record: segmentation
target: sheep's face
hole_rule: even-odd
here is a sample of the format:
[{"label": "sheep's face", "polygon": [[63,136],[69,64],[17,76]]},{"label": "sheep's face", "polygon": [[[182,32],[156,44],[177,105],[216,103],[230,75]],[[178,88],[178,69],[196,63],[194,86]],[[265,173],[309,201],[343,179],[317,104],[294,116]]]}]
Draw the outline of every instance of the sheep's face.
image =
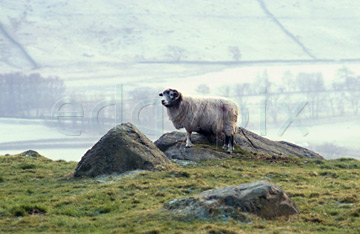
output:
[{"label": "sheep's face", "polygon": [[162,105],[163,105],[166,107],[173,107],[178,105],[181,100],[181,95],[177,90],[173,89],[167,89],[160,93],[159,92],[159,96],[163,97],[163,99],[161,101]]}]

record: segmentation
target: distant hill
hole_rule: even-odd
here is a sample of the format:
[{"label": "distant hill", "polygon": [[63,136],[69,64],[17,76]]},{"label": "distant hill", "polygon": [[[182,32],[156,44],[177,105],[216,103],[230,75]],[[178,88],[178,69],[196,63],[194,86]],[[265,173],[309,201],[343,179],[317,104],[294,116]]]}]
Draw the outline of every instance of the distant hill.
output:
[{"label": "distant hill", "polygon": [[347,0],[340,3],[334,0],[318,2],[307,0],[288,3],[264,0],[250,1],[241,1],[229,0],[220,4],[212,1],[168,1],[164,0],[150,3],[144,0],[136,1],[97,0],[81,1],[29,1],[21,0],[17,1],[3,0],[1,4],[0,25],[0,70],[5,71],[23,69],[58,67],[65,67],[70,64],[97,63],[107,63],[111,66],[122,63],[165,61],[175,62],[188,61],[256,61],[279,60],[356,59],[360,57],[360,31],[353,28],[360,23],[358,2]]}]

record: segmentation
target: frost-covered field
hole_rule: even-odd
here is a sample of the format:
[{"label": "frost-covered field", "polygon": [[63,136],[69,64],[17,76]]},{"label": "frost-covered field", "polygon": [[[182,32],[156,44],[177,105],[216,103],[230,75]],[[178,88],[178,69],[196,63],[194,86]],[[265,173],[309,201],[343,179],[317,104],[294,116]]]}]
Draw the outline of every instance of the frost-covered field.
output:
[{"label": "frost-covered field", "polygon": [[[119,63],[128,63],[150,61],[247,61],[290,60],[295,61],[323,59],[337,60],[346,59],[359,59],[360,49],[359,43],[360,32],[353,27],[360,24],[359,2],[348,0],[340,2],[334,0],[323,2],[316,2],[309,0],[285,3],[281,2],[261,0],[226,1],[225,3],[215,3],[211,1],[159,1],[152,3],[143,0],[133,1],[129,0],[121,1],[111,0],[71,1],[61,0],[49,1],[41,0],[31,1],[21,0],[17,1],[3,0],[0,4],[0,22],[10,39],[1,31],[0,36],[1,59],[6,65],[1,65],[5,70],[41,68],[72,70],[73,74],[82,69],[91,69],[98,66],[117,68]],[[24,54],[24,49],[29,54]]]},{"label": "frost-covered field", "polygon": [[97,136],[82,135],[73,137],[62,134],[57,128],[45,126],[43,120],[10,119],[9,119],[0,119],[0,155],[19,153],[28,150],[34,150],[44,155],[49,155],[50,158],[55,160],[60,159],[78,161],[90,146],[91,147],[97,140]]},{"label": "frost-covered field", "polygon": [[[40,121],[4,119],[0,119],[0,155],[9,154],[16,154],[30,149],[35,150],[44,155],[54,160],[61,159],[75,161],[79,161],[86,151],[90,148],[101,138],[102,134],[94,132],[90,133],[84,132],[78,136],[69,136],[59,132],[57,128],[44,126]],[[283,135],[279,137],[279,126],[268,126],[265,137],[273,140],[286,141],[291,142],[318,152],[328,159],[344,157],[348,157],[360,159],[359,135],[360,129],[360,121],[355,119],[346,121],[326,123],[321,124],[317,123],[308,123],[303,125],[309,133],[305,137],[300,130],[295,125],[291,125]],[[258,126],[254,125],[248,129],[261,134]],[[149,139],[156,140],[158,136],[148,135]],[[169,131],[174,130],[171,126],[164,130]],[[140,127],[146,133],[146,129]]]}]

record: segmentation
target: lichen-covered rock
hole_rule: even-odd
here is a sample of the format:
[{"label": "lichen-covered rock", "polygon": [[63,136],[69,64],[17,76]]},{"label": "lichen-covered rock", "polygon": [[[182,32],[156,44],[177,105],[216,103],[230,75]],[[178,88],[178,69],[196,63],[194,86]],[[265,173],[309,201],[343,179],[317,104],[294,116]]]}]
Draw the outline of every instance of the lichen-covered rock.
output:
[{"label": "lichen-covered rock", "polygon": [[32,150],[28,150],[19,154],[20,157],[29,158],[36,159],[41,158],[45,158],[45,157],[41,155],[36,151]]},{"label": "lichen-covered rock", "polygon": [[300,213],[297,206],[280,187],[269,182],[269,181],[264,180],[243,184],[237,186],[225,187],[217,189],[208,190],[192,197],[172,200],[164,205],[164,208],[173,212],[178,215],[200,219],[217,219],[226,220],[230,218],[245,222],[249,222],[249,216],[243,213],[251,213],[266,219],[272,219],[279,216],[288,216],[298,214]]},{"label": "lichen-covered rock", "polygon": [[87,176],[88,177],[94,177],[99,175],[116,173],[119,174],[124,172],[138,169],[143,170],[161,169],[170,166],[171,162],[154,144],[131,123],[126,123],[115,127],[103,136],[82,158],[75,171],[74,176],[79,177]]},{"label": "lichen-covered rock", "polygon": [[[192,134],[192,143],[195,144],[194,148],[209,145],[215,146],[219,151],[202,149],[203,153],[200,157],[196,150],[183,150],[186,137],[186,133],[178,132],[173,132],[162,135],[155,143],[155,145],[166,154],[169,158],[191,160],[195,161],[205,159],[221,158],[226,156],[222,155],[221,147],[223,143],[223,139],[212,136],[206,136],[199,134]],[[235,139],[235,145],[246,151],[254,153],[262,153],[268,155],[275,155],[292,156],[302,158],[312,158],[323,159],[322,156],[312,151],[294,144],[282,141],[272,141],[256,134],[243,128],[238,128],[236,134],[234,135]]]},{"label": "lichen-covered rock", "polygon": [[210,220],[214,220],[227,221],[231,218],[238,221],[246,223],[251,223],[251,217],[244,212],[239,211],[237,208],[232,207],[221,204],[217,201],[213,200],[205,200],[193,197],[176,199],[169,202],[164,205],[164,208],[180,218],[191,220],[193,219]]}]

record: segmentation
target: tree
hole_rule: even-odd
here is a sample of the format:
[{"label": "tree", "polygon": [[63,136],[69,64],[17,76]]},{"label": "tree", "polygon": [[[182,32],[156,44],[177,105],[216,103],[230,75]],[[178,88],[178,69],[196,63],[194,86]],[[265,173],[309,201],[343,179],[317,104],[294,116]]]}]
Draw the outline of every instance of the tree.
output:
[{"label": "tree", "polygon": [[262,74],[258,74],[252,85],[253,86],[252,88],[256,94],[264,94],[267,96],[270,92],[272,83],[270,81],[268,75],[267,70],[265,69]]},{"label": "tree", "polygon": [[44,78],[38,73],[27,75],[20,73],[8,73],[6,74],[0,74],[0,115],[8,117],[40,117],[46,111],[52,108],[52,105],[59,99],[60,99],[65,89],[63,81],[56,77],[52,77]]},{"label": "tree", "polygon": [[308,101],[309,109],[310,114],[312,118],[317,118],[319,117],[319,113],[321,100],[321,92],[325,90],[325,85],[322,73],[306,73],[302,72],[297,75],[296,81],[297,85],[297,86],[300,92],[304,93],[307,97]]},{"label": "tree", "polygon": [[240,61],[241,59],[241,54],[239,48],[236,46],[229,46],[228,49],[231,55],[233,60],[236,61]]},{"label": "tree", "polygon": [[168,46],[169,55],[168,53],[167,55],[170,59],[172,61],[179,62],[181,59],[186,58],[185,53],[186,55],[186,50],[183,48],[176,46]]},{"label": "tree", "polygon": [[354,72],[353,72],[346,67],[341,67],[337,72],[337,78],[333,85],[334,90],[341,91],[344,98],[348,100],[351,104],[352,109],[353,113],[357,115],[359,111],[360,97],[360,76],[355,76]]},{"label": "tree", "polygon": [[197,86],[196,91],[201,94],[205,95],[210,93],[210,89],[208,85],[206,84],[201,84]]},{"label": "tree", "polygon": [[220,96],[229,97],[230,97],[230,95],[231,89],[229,85],[223,85],[218,88],[218,89]]},{"label": "tree", "polygon": [[292,92],[296,91],[297,87],[296,86],[296,80],[294,76],[290,71],[286,71],[283,75],[282,80],[280,87],[281,87],[280,90],[282,92]]}]

